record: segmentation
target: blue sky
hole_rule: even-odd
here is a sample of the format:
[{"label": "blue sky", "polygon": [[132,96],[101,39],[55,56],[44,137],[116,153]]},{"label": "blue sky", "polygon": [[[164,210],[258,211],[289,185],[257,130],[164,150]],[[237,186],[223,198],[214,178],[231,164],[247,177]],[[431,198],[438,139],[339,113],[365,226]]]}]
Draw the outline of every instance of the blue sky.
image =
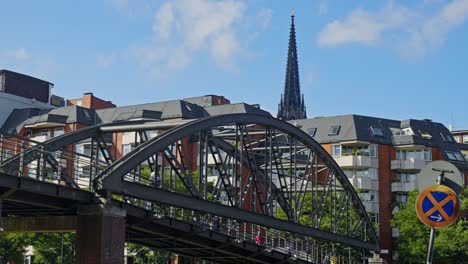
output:
[{"label": "blue sky", "polygon": [[343,1],[321,0],[313,1],[251,0],[247,1],[225,0],[185,0],[163,1],[138,0],[68,1],[18,1],[2,1],[1,8],[0,67],[25,73],[55,83],[54,93],[67,98],[78,98],[85,92],[92,91],[98,97],[123,105],[160,101],[209,94],[224,95],[233,102],[257,103],[274,114],[283,89],[291,8],[295,11],[301,85],[305,98],[309,117],[355,113],[392,119],[429,118],[447,125],[453,121],[455,129],[468,129],[467,99],[468,95],[468,0],[374,1]]}]

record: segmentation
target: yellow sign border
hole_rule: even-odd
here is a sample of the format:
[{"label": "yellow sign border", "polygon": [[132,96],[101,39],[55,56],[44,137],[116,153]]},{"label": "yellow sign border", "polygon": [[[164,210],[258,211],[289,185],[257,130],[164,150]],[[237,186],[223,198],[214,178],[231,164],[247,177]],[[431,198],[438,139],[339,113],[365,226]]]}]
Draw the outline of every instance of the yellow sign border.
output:
[{"label": "yellow sign border", "polygon": [[[435,227],[433,228],[439,229],[447,227],[454,223],[457,219],[459,214],[459,208],[460,206],[458,198],[456,194],[453,190],[446,186],[442,185],[434,185],[430,186],[424,190],[418,195],[415,206],[417,215],[421,222],[430,227]],[[443,200],[453,201],[454,205],[454,214],[450,217],[444,217],[446,221],[440,222],[436,222],[429,220],[427,214],[423,213],[422,205],[424,198],[428,197],[434,191],[443,192],[449,195]]]}]

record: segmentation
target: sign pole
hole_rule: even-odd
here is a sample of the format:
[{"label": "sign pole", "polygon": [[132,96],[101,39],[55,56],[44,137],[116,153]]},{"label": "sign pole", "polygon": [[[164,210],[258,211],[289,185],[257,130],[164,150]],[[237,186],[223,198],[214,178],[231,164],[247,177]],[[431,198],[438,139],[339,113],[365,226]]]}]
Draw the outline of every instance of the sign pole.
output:
[{"label": "sign pole", "polygon": [[433,249],[436,232],[436,230],[433,226],[431,229],[429,245],[428,250],[427,256],[427,260],[426,264],[432,264],[433,258]]},{"label": "sign pole", "polygon": [[[426,264],[432,264],[433,258],[433,249],[436,232],[435,228],[433,227],[431,227],[430,237],[428,249],[427,258]],[[444,177],[445,172],[452,173],[454,172],[449,170],[437,169],[433,168],[432,170],[435,171],[439,171],[440,173],[440,175],[437,180],[437,184],[441,185],[443,183]]]}]

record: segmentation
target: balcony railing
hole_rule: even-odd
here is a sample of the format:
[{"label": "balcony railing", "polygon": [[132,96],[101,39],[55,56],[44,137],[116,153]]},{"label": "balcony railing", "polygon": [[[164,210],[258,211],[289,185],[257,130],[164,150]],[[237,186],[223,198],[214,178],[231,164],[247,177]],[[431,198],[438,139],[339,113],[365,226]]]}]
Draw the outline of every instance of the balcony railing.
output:
[{"label": "balcony railing", "polygon": [[377,168],[378,166],[378,162],[377,158],[375,158],[367,156],[362,156],[348,155],[350,156],[346,156],[336,157],[334,158],[338,165],[343,168],[366,168],[370,167]]},{"label": "balcony railing", "polygon": [[413,190],[417,189],[415,180],[410,182],[396,182],[392,183],[391,187],[391,191],[394,192],[409,192]]},{"label": "balcony railing", "polygon": [[412,159],[400,160],[392,160],[391,163],[391,169],[393,170],[406,171],[418,171],[425,167],[428,161],[424,160],[415,159],[411,158]]}]

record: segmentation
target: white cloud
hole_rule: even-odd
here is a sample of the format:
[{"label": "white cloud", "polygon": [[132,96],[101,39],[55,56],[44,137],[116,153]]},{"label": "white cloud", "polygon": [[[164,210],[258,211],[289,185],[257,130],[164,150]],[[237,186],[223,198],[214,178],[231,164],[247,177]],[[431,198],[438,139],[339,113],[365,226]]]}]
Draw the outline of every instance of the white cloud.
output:
[{"label": "white cloud", "polygon": [[404,26],[411,18],[415,16],[409,9],[392,4],[390,4],[378,12],[374,13],[361,9],[355,9],[352,13],[342,20],[336,20],[326,25],[324,29],[320,32],[318,41],[320,46],[332,46],[350,43],[356,43],[366,45],[375,45],[381,41],[384,32]]},{"label": "white cloud", "polygon": [[259,24],[261,29],[264,30],[270,26],[273,14],[273,12],[271,9],[267,8],[263,8],[258,12],[257,16],[259,20]]},{"label": "white cloud", "polygon": [[117,57],[114,51],[113,53],[112,53],[108,55],[98,55],[96,64],[97,64],[98,67],[106,69],[107,68],[108,68],[114,64]]},{"label": "white cloud", "polygon": [[454,0],[440,7],[435,14],[428,15],[416,10],[412,10],[406,7],[391,2],[382,9],[376,12],[367,11],[362,9],[357,9],[353,11],[345,18],[333,21],[325,26],[325,27],[319,34],[317,43],[321,46],[334,46],[353,43],[364,45],[386,45],[396,49],[406,55],[417,56],[423,56],[430,51],[440,47],[444,42],[448,33],[465,22],[468,16],[468,0]]},{"label": "white cloud", "polygon": [[24,48],[17,48],[19,49],[12,50],[8,50],[1,52],[0,51],[0,55],[4,56],[5,57],[13,58],[17,60],[23,60],[21,61],[29,60],[31,57],[28,51]]},{"label": "white cloud", "polygon": [[328,4],[326,0],[323,0],[319,1],[319,8],[318,12],[320,16],[323,16],[327,14],[328,12]]},{"label": "white cloud", "polygon": [[[209,0],[174,0],[163,3],[155,13],[153,28],[153,39],[148,45],[131,48],[132,54],[141,60],[145,67],[149,67],[152,72],[162,72],[182,69],[189,65],[194,55],[200,52],[207,52],[217,66],[230,70],[235,69],[235,60],[241,52],[241,41],[236,30],[238,25],[242,21],[246,8],[244,2],[233,0],[223,0],[219,1]],[[264,13],[264,24],[269,23],[268,13]]]}]

